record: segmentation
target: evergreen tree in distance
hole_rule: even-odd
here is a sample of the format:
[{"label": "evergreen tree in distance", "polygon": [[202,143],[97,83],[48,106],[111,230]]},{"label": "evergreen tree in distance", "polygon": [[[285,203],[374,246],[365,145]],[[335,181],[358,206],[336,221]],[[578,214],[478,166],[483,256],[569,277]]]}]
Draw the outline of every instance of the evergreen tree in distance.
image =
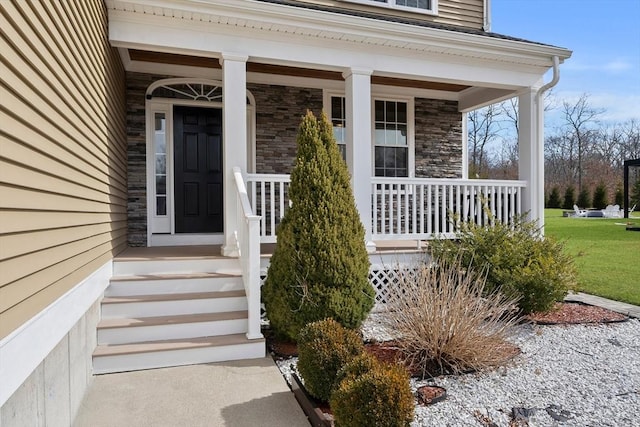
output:
[{"label": "evergreen tree in distance", "polygon": [[576,203],[575,196],[575,188],[571,185],[566,188],[562,208],[568,210],[572,210],[575,203]]},{"label": "evergreen tree in distance", "polygon": [[335,142],[331,125],[323,113],[319,121],[311,112],[307,112],[300,125],[297,139],[298,151],[289,189],[291,205],[282,220],[277,231],[277,243],[262,291],[263,300],[272,329],[278,336],[295,341],[301,329],[308,323],[328,318],[332,318],[347,328],[358,328],[374,304],[374,291],[368,280],[369,260],[365,245],[364,232],[352,192],[348,170]]},{"label": "evergreen tree in distance", "polygon": [[580,208],[590,208],[591,206],[591,201],[589,193],[587,189],[583,188],[578,195],[577,204]]},{"label": "evergreen tree in distance", "polygon": [[607,198],[606,187],[602,181],[594,190],[593,201],[593,207],[597,209],[603,209],[607,206],[608,202]]},{"label": "evergreen tree in distance", "polygon": [[551,191],[549,198],[547,202],[547,207],[550,208],[560,208],[562,204],[560,197],[559,187],[555,186],[554,186]]}]

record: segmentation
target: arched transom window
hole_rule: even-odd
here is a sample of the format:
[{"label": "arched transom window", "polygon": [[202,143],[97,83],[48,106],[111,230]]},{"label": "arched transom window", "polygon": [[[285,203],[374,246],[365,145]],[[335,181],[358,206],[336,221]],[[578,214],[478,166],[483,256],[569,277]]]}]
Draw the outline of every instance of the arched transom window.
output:
[{"label": "arched transom window", "polygon": [[[201,80],[186,78],[176,78],[174,79],[166,79],[158,81],[149,86],[146,93],[147,101],[156,98],[197,101],[214,102],[222,103],[223,99],[222,82],[211,80]],[[253,105],[253,101],[251,95],[247,92],[247,105]]]}]

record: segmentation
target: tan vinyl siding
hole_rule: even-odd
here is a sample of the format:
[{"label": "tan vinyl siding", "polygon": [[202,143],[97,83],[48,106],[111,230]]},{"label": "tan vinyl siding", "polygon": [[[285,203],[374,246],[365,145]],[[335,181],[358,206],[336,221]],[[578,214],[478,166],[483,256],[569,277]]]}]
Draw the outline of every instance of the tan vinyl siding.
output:
[{"label": "tan vinyl siding", "polygon": [[434,18],[434,22],[449,25],[457,25],[480,30],[483,29],[484,17],[484,0],[441,0],[439,3],[439,10],[438,17]]},{"label": "tan vinyl siding", "polygon": [[480,30],[482,29],[484,20],[484,0],[438,0],[438,12],[437,16],[421,13],[414,13],[395,9],[350,2],[341,0],[298,0],[302,2],[318,4],[328,6],[352,9],[376,14],[396,16],[406,18],[423,20],[440,24],[459,26]]},{"label": "tan vinyl siding", "polygon": [[0,4],[1,51],[0,96],[0,324],[0,338],[6,336],[91,274],[126,246],[126,132],[124,71],[116,51],[108,44],[107,13],[102,0],[35,1],[2,0]]}]

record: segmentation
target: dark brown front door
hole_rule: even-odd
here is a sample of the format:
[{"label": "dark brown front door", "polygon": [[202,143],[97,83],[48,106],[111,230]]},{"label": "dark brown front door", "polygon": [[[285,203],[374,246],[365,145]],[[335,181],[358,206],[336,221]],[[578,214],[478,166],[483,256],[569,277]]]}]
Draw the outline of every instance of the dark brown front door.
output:
[{"label": "dark brown front door", "polygon": [[223,231],[223,180],[222,149],[222,109],[174,106],[174,162],[175,184],[175,232],[180,233],[214,233]]}]

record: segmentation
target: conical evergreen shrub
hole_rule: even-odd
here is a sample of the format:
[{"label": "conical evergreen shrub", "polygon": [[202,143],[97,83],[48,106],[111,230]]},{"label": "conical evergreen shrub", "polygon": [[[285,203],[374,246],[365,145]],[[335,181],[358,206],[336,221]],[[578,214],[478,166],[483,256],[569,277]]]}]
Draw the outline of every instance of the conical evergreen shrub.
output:
[{"label": "conical evergreen shrub", "polygon": [[277,245],[272,257],[262,295],[271,327],[278,336],[295,341],[301,329],[308,323],[331,317],[347,328],[358,328],[374,304],[374,291],[368,280],[369,260],[365,245],[364,232],[356,206],[346,165],[340,154],[332,132],[332,127],[324,115],[318,121],[311,112],[307,112],[300,125],[297,141],[298,147],[296,162],[292,172],[289,194],[292,205],[283,218],[277,231]]}]

